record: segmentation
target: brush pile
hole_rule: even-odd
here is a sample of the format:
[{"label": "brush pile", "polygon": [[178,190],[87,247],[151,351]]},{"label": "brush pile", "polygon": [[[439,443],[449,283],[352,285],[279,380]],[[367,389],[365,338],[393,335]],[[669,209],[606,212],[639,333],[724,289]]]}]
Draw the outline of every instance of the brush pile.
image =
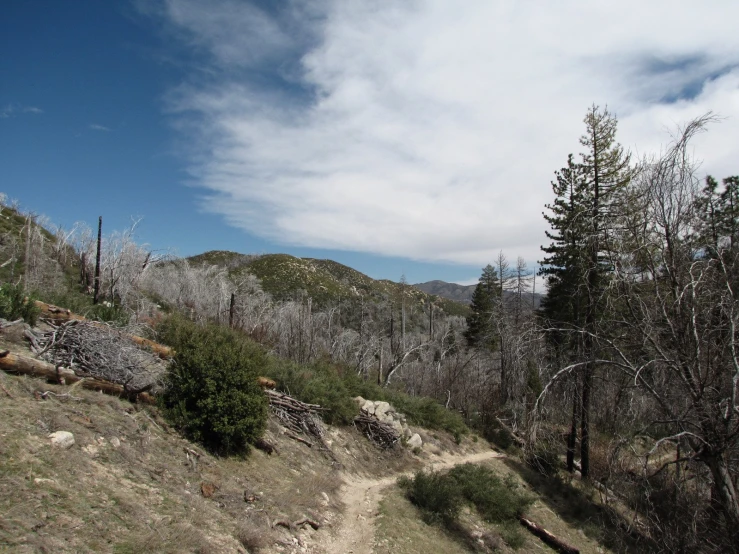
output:
[{"label": "brush pile", "polygon": [[57,366],[71,369],[78,375],[112,382],[123,386],[125,391],[131,393],[138,393],[156,388],[164,375],[165,365],[156,357],[149,352],[143,350],[127,335],[119,330],[99,322],[71,320],[57,325],[51,325],[51,330],[44,332],[33,330],[26,330],[26,338],[30,341],[32,350],[36,356]]},{"label": "brush pile", "polygon": [[325,433],[319,413],[325,409],[318,405],[305,403],[287,395],[276,391],[267,389],[266,392],[271,410],[282,424],[291,431],[312,436],[322,441]]},{"label": "brush pile", "polygon": [[396,428],[389,424],[381,421],[375,417],[367,414],[363,412],[354,419],[354,424],[367,438],[378,446],[383,449],[388,449],[392,448],[398,443],[400,436]]}]

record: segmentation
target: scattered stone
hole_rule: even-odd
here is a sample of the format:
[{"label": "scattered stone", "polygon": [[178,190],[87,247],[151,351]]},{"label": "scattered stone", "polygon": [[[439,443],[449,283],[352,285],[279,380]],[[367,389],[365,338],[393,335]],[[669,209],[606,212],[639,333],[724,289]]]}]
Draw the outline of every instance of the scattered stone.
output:
[{"label": "scattered stone", "polygon": [[90,445],[83,446],[82,449],[84,452],[93,457],[97,455],[99,451],[99,450],[97,446],[93,444],[88,444]]},{"label": "scattered stone", "polygon": [[327,506],[330,504],[330,499],[326,492],[321,492],[321,495],[323,499],[322,505]]},{"label": "scattered stone", "polygon": [[114,436],[115,437],[110,438],[110,443],[114,448],[118,448],[121,446],[121,442],[119,438]]},{"label": "scattered stone", "polygon": [[52,433],[48,436],[51,440],[51,446],[65,449],[69,448],[75,444],[75,440],[74,436],[71,432],[65,431],[59,431]]},{"label": "scattered stone", "polygon": [[422,439],[418,433],[414,433],[408,441],[408,446],[411,448],[418,448],[422,447],[423,443]]}]

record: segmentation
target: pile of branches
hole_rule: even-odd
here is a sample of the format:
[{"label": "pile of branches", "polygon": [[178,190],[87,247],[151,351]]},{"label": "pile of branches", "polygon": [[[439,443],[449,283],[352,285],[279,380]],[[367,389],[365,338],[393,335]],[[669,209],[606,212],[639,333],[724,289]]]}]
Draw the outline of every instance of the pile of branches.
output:
[{"label": "pile of branches", "polygon": [[392,448],[398,443],[400,436],[396,429],[392,425],[382,422],[376,417],[363,413],[354,418],[354,424],[367,438],[378,446],[383,449],[388,449]]},{"label": "pile of branches", "polygon": [[38,358],[44,359],[58,367],[66,367],[73,370],[77,375],[109,381],[123,386],[125,391],[133,394],[151,390],[161,382],[165,369],[163,363],[150,353],[143,350],[126,334],[103,323],[77,320],[71,320],[57,325],[51,325],[51,330],[46,332],[26,331],[26,336],[31,343],[31,348]]},{"label": "pile of branches", "polygon": [[325,434],[319,412],[326,410],[318,405],[305,403],[298,400],[283,393],[267,389],[265,392],[268,397],[270,407],[272,411],[281,423],[290,430],[296,433],[303,433],[316,438],[322,442]]}]

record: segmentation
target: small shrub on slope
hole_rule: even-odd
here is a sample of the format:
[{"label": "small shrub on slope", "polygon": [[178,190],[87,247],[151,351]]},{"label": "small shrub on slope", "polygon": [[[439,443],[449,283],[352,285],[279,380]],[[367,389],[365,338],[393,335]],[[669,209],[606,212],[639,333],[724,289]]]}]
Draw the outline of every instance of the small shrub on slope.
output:
[{"label": "small shrub on slope", "polygon": [[23,319],[27,324],[34,325],[40,312],[39,308],[36,306],[32,297],[27,297],[21,285],[3,284],[0,288],[0,317],[12,321],[19,319]]},{"label": "small shrub on slope", "polygon": [[249,445],[262,435],[266,424],[267,404],[265,396],[257,383],[257,378],[271,362],[263,348],[230,329],[213,325],[199,326],[179,316],[172,316],[162,321],[157,328],[159,340],[173,347],[176,353],[166,379],[166,387],[162,402],[165,414],[171,423],[191,439],[201,443],[210,450],[221,455],[248,453]]}]

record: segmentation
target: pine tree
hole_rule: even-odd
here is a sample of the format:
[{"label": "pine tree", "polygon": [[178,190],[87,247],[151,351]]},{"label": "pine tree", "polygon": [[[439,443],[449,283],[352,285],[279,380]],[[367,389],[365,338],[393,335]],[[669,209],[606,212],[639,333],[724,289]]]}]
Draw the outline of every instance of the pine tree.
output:
[{"label": "pine tree", "polygon": [[[582,354],[587,362],[582,377],[580,408],[581,458],[582,476],[587,478],[589,470],[590,400],[595,367],[593,361],[595,354],[593,337],[597,331],[596,321],[603,302],[604,280],[609,270],[607,253],[624,203],[622,192],[631,179],[630,155],[615,141],[618,120],[607,111],[594,105],[588,111],[584,120],[586,131],[579,141],[585,147],[580,163],[574,163],[571,155],[568,159],[568,165],[557,173],[557,182],[552,184],[556,197],[554,204],[549,207],[552,215],[545,215],[554,232],[546,234],[554,242],[543,250],[549,255],[542,263],[544,267],[541,273],[548,276],[549,291],[542,312],[551,322],[582,331],[576,341],[564,340],[569,333],[559,335],[561,345],[571,352],[577,352],[582,344]],[[573,449],[577,412],[576,406],[573,410],[573,427],[570,442]],[[572,461],[568,451],[568,464]]]},{"label": "pine tree", "polygon": [[482,271],[481,276],[473,294],[471,308],[472,313],[467,318],[467,328],[464,335],[469,346],[493,350],[497,344],[493,319],[501,292],[496,269],[489,264]]}]

